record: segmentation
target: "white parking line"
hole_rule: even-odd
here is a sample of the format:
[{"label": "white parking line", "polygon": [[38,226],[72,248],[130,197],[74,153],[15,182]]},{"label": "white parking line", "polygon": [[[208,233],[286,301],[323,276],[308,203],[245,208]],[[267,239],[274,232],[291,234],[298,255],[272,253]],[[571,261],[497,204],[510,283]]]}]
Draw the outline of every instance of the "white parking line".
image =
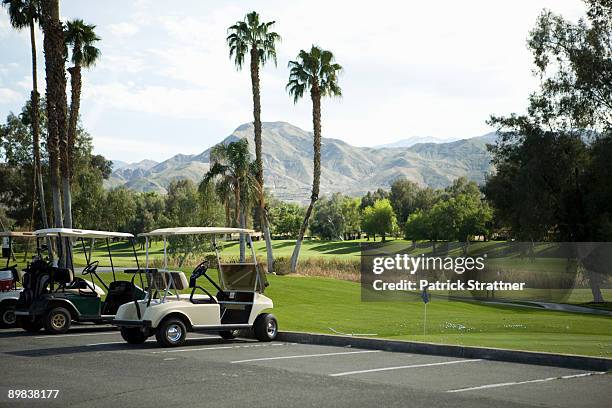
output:
[{"label": "white parking line", "polygon": [[400,366],[395,366],[379,368],[353,371],[329,374],[334,377],[366,373],[395,370],[415,368],[435,366],[454,364],[473,362],[482,361],[481,359],[465,359],[463,360],[457,360],[442,362],[435,363],[419,364]]},{"label": "white parking line", "polygon": [[286,344],[280,343],[269,343],[267,344],[245,344],[229,346],[219,346],[205,347],[191,348],[179,349],[165,350],[150,352],[153,354],[174,353],[199,351],[214,350],[230,349],[247,348],[257,347],[276,346],[282,346]]},{"label": "white parking line", "polygon": [[275,357],[261,358],[241,360],[235,361],[231,361],[231,363],[241,363],[259,361],[277,360],[288,359],[302,358],[321,357],[339,355],[345,355],[367,353],[373,353],[382,352],[379,350],[366,350],[362,351],[342,352],[329,353],[313,354],[303,355],[281,356]]},{"label": "white parking line", "polygon": [[491,384],[451,390],[446,391],[452,393],[462,392],[476,390],[495,388],[525,384],[547,382],[555,380],[569,379],[589,376],[596,375],[607,374],[604,372],[589,372],[580,374],[570,375],[555,377],[551,377],[540,379],[522,381]]},{"label": "white parking line", "polygon": [[[96,346],[108,345],[117,344],[127,344],[127,342],[123,341],[119,341],[115,342],[108,342],[98,343],[86,344],[85,346],[89,347]],[[149,339],[151,340],[147,340],[144,342],[152,342],[157,341],[153,339]]]}]

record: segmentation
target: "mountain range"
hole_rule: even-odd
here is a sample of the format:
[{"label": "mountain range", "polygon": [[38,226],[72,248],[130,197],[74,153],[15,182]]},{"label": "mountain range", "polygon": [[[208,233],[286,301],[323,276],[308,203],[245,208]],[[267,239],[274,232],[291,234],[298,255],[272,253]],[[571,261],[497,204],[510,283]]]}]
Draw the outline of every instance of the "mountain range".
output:
[{"label": "mountain range", "polygon": [[[486,144],[495,142],[495,133],[490,133],[483,136],[442,143],[416,143],[409,146],[357,147],[338,139],[322,138],[321,156],[322,160],[321,195],[337,192],[352,195],[361,195],[370,190],[387,187],[397,178],[404,177],[423,185],[439,188],[451,184],[454,179],[465,176],[480,183],[484,182],[485,175],[492,170]],[[312,134],[286,122],[264,122],[262,126],[262,145],[266,188],[276,197],[284,201],[303,202],[309,199],[312,180]],[[114,162],[113,174],[106,182],[106,188],[122,186],[139,191],[154,191],[165,193],[167,185],[174,179],[191,179],[198,184],[209,167],[210,147],[199,154],[193,155],[179,154],[159,163],[148,159],[137,163]],[[254,158],[253,126],[251,122],[240,126],[221,143],[228,143],[247,137]]]}]

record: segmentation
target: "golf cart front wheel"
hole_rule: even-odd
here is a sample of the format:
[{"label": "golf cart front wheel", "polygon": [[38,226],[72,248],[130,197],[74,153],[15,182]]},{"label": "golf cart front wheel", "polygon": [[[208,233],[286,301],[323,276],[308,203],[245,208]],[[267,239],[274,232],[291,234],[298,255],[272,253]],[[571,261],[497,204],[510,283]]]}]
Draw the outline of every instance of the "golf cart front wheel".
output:
[{"label": "golf cart front wheel", "polygon": [[17,321],[17,325],[26,331],[30,333],[37,333],[42,329],[43,325],[42,321],[39,319],[33,319],[28,316],[18,316],[16,320]]},{"label": "golf cart front wheel", "polygon": [[9,328],[16,327],[16,316],[14,312],[14,305],[9,304],[0,306],[0,328]]},{"label": "golf cart front wheel", "polygon": [[183,345],[185,343],[187,330],[186,326],[182,320],[178,318],[168,318],[160,323],[156,331],[156,337],[158,344],[164,347],[175,347]]},{"label": "golf cart front wheel", "polygon": [[121,327],[120,332],[122,337],[127,343],[132,344],[140,344],[144,343],[147,339],[147,337],[143,331],[139,328],[129,327]]},{"label": "golf cart front wheel", "polygon": [[266,342],[273,341],[276,337],[278,333],[278,324],[276,319],[274,315],[265,313],[259,315],[256,319],[253,325],[253,329],[255,336],[259,341]]},{"label": "golf cart front wheel", "polygon": [[61,334],[66,333],[69,329],[71,325],[71,317],[70,313],[67,309],[60,307],[52,309],[46,314],[44,322],[45,330],[51,334]]}]

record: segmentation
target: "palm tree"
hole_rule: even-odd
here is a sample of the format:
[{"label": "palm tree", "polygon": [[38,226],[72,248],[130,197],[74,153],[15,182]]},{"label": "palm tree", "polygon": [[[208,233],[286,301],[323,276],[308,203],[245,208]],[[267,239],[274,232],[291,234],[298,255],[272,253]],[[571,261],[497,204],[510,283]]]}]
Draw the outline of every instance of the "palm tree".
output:
[{"label": "palm tree", "polygon": [[314,206],[319,194],[321,167],[321,96],[341,96],[341,89],[338,84],[338,76],[343,68],[335,62],[332,52],[325,50],[313,45],[310,51],[301,50],[298,55],[297,61],[290,61],[288,65],[290,69],[289,79],[286,88],[293,97],[295,103],[304,96],[305,92],[309,90],[312,102],[313,130],[314,135],[313,148],[313,182],[310,203],[305,214],[291,259],[291,272],[296,272],[299,255],[304,235]]},{"label": "palm tree", "polygon": [[35,35],[35,25],[38,21],[40,16],[40,6],[38,0],[2,0],[3,6],[7,7],[11,25],[18,30],[28,27],[30,32],[30,37],[32,57],[32,82],[31,101],[30,105],[31,111],[31,122],[33,139],[34,171],[34,196],[36,196],[36,188],[38,188],[38,195],[41,219],[43,228],[48,228],[48,224],[44,191],[40,147],[39,99],[37,76],[37,55]]},{"label": "palm tree", "polygon": [[[204,177],[201,188],[211,183],[214,179],[218,179],[216,190],[222,200],[229,202],[228,197],[224,196],[230,189],[234,196],[234,205],[235,225],[245,229],[248,204],[252,197],[257,196],[260,200],[261,188],[254,174],[256,164],[250,160],[250,154],[248,150],[248,142],[245,138],[238,141],[225,144],[218,144],[211,149],[210,157],[211,167]],[[245,261],[245,240],[241,233],[240,240],[240,263]]]},{"label": "palm tree", "polygon": [[[41,14],[40,19],[44,35],[45,69],[47,86],[46,91],[46,102],[48,129],[47,138],[47,151],[48,149],[54,220],[54,226],[63,227],[63,218],[61,202],[60,177],[59,167],[60,163],[60,141],[66,127],[65,89],[66,83],[64,68],[64,50],[62,25],[59,19],[59,0],[41,0]],[[62,88],[64,97],[62,102]]]},{"label": "palm tree", "polygon": [[[49,166],[54,218],[54,227],[63,227],[63,219],[60,180],[60,151],[66,151],[65,139],[67,119],[66,81],[65,70],[65,47],[63,37],[63,26],[60,20],[59,5],[59,0],[41,0],[41,9],[40,20],[44,35],[43,43],[45,59],[46,89],[47,131],[47,149],[49,156]],[[67,258],[64,245],[59,245],[60,260],[63,265]]]},{"label": "palm tree", "polygon": [[62,156],[62,182],[64,213],[64,227],[68,228],[72,228],[71,187],[74,145],[76,136],[76,131],[80,105],[81,87],[81,67],[87,68],[94,65],[100,55],[100,51],[93,44],[101,39],[95,35],[94,30],[96,26],[86,24],[80,19],[77,19],[67,22],[64,34],[64,40],[66,47],[72,47],[72,55],[71,60],[75,66],[68,68],[71,78],[71,101],[66,144],[66,148]]},{"label": "palm tree", "polygon": [[[271,58],[276,66],[277,61],[275,46],[281,39],[280,35],[270,30],[275,21],[267,22],[260,22],[260,18],[257,12],[253,11],[246,15],[243,21],[238,21],[228,29],[229,34],[226,40],[230,50],[230,58],[234,58],[235,65],[238,70],[242,69],[246,53],[250,53],[250,67],[253,99],[254,133],[256,160],[256,174],[257,180],[262,189],[264,185],[262,154],[262,133],[259,65],[264,65]],[[268,219],[266,214],[264,198],[262,194],[259,203],[259,211],[260,225],[262,226],[266,243],[268,272],[273,272],[273,258]]]}]

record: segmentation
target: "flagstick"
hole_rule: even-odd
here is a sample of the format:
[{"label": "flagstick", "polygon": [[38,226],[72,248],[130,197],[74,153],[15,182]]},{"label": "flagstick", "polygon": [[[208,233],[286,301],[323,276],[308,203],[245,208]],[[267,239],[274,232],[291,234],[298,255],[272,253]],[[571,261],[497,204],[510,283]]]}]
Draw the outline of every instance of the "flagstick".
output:
[{"label": "flagstick", "polygon": [[426,335],[426,331],[427,313],[427,303],[424,303],[424,336]]}]

